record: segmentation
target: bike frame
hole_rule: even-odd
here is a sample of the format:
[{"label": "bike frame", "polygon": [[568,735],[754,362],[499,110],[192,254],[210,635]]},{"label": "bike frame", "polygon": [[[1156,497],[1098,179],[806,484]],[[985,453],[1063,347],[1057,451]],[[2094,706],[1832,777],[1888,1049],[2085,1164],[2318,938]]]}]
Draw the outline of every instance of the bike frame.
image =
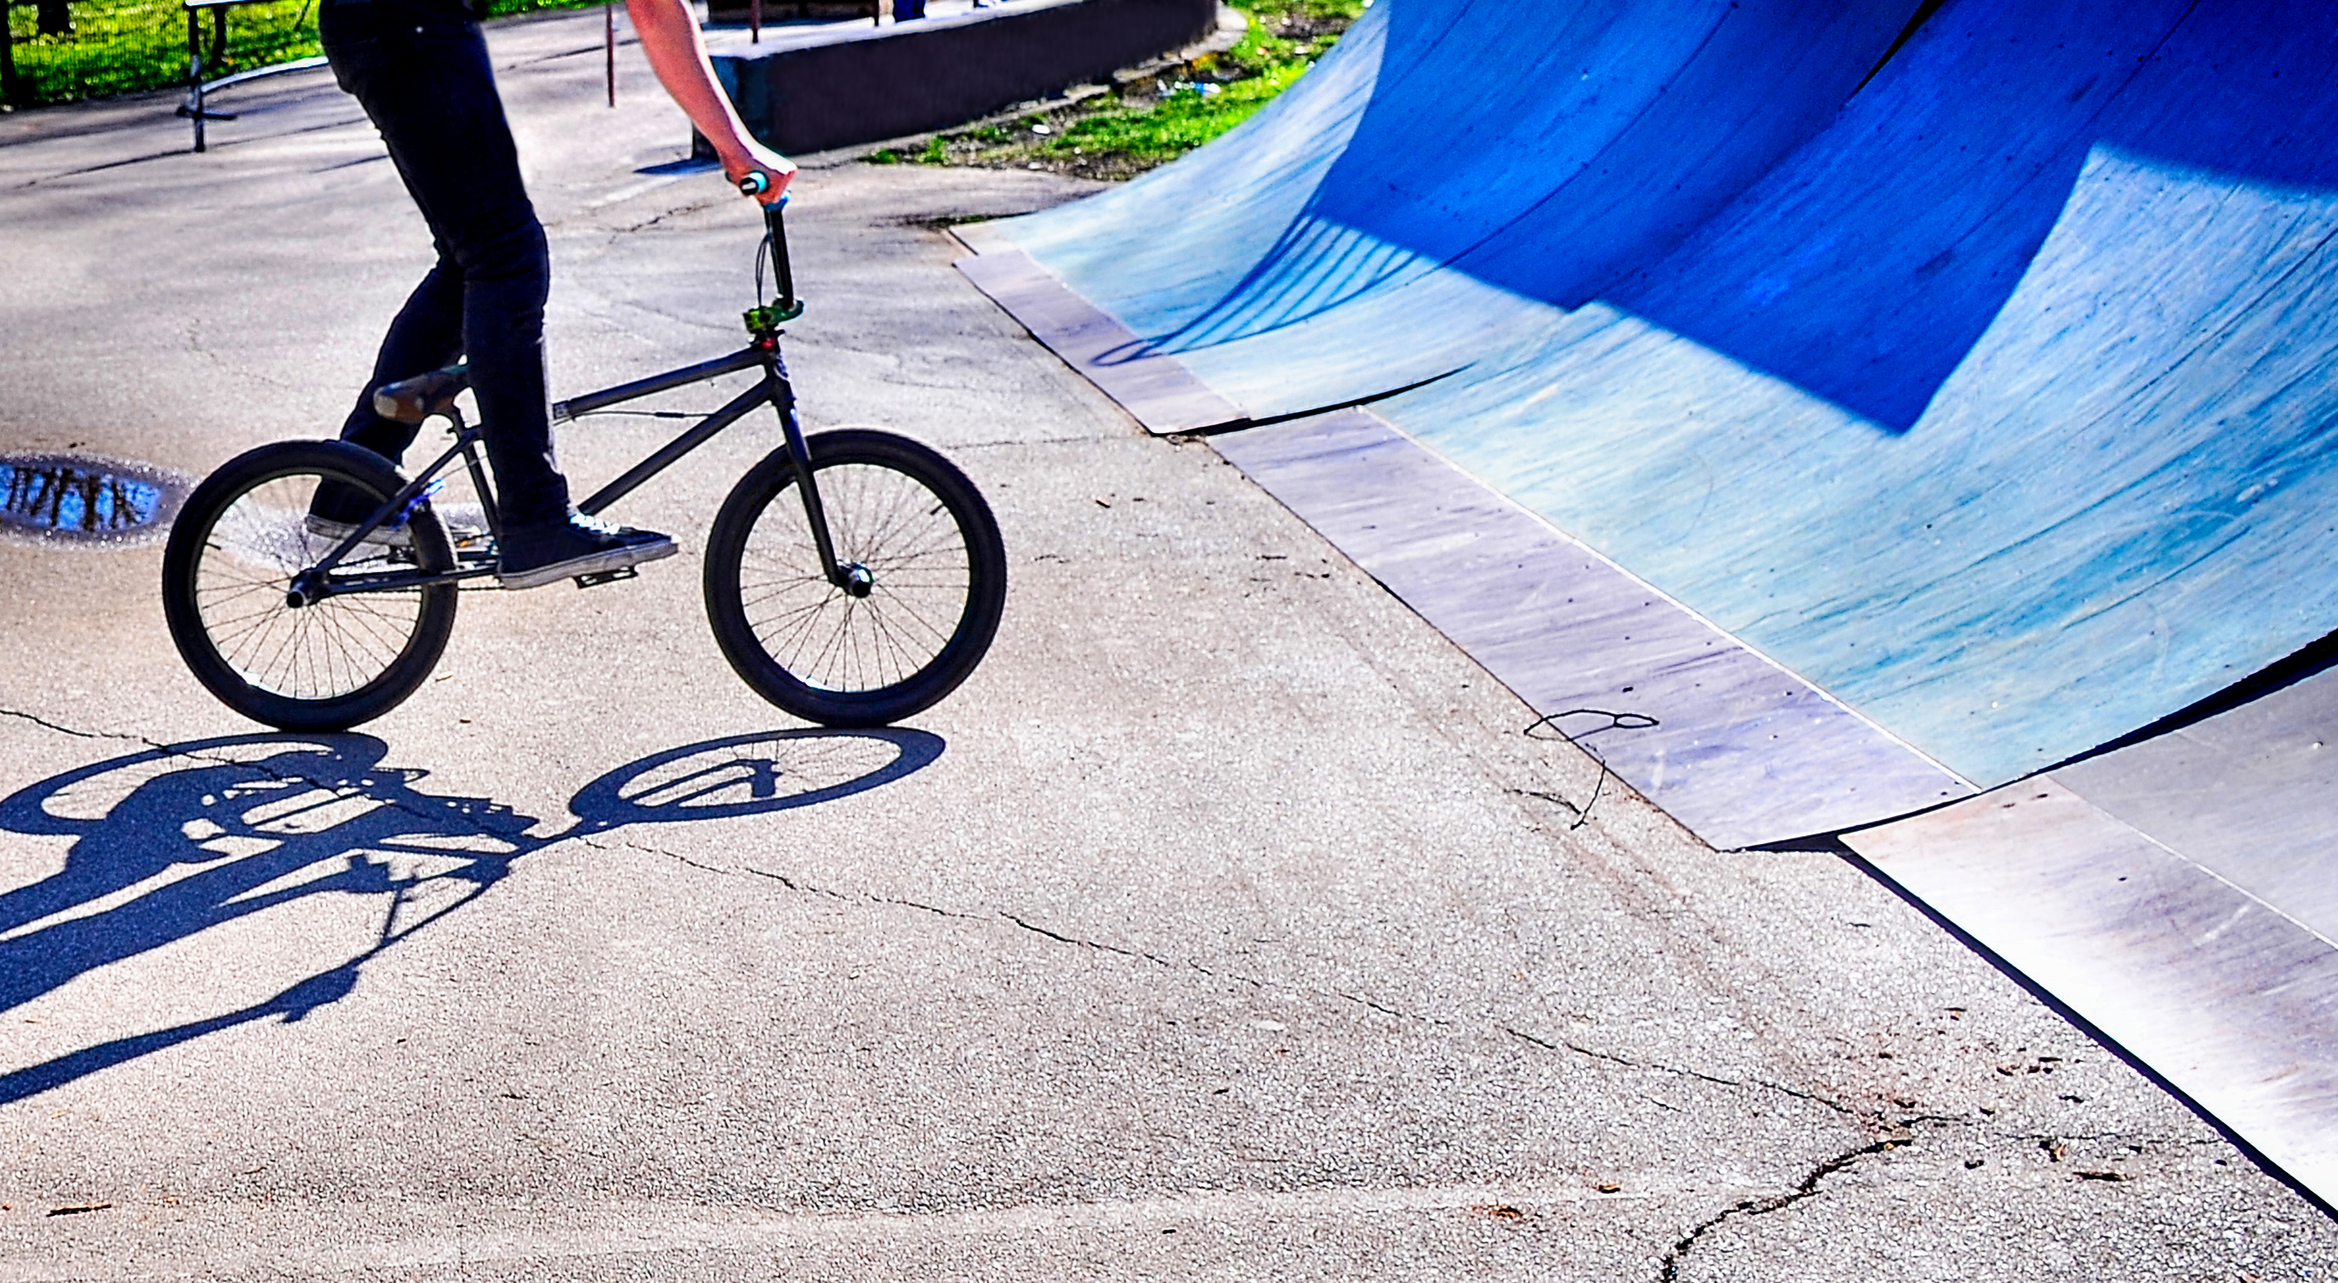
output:
[{"label": "bike frame", "polygon": [[[795,298],[780,210],[775,205],[765,210],[780,297],[777,303],[748,312],[751,345],[726,356],[572,398],[551,406],[552,422],[572,421],[584,414],[743,371],[761,369],[762,379],[575,506],[579,512],[595,516],[765,403],[776,411],[815,546],[830,583],[846,589],[853,567],[839,565],[814,479],[808,448],[795,411],[795,399],[780,349],[778,324],[801,314],[801,301]],[[481,428],[466,424],[450,409],[454,444],[405,485],[327,555],[295,580],[293,593],[309,605],[332,596],[452,584],[495,574],[493,564],[474,564],[435,574],[393,572],[332,578],[329,573],[376,528],[400,523],[441,487],[441,476],[459,457],[481,499],[491,533],[501,541],[501,520],[480,454]]]}]

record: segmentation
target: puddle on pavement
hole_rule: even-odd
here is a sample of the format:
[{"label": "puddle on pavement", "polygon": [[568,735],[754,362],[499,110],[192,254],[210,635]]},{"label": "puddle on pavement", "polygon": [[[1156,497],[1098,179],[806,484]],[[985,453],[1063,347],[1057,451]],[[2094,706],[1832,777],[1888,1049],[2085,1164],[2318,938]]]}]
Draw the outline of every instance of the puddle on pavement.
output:
[{"label": "puddle on pavement", "polygon": [[118,461],[62,456],[0,456],[0,531],[62,541],[121,542],[162,531],[187,487],[163,470]]}]

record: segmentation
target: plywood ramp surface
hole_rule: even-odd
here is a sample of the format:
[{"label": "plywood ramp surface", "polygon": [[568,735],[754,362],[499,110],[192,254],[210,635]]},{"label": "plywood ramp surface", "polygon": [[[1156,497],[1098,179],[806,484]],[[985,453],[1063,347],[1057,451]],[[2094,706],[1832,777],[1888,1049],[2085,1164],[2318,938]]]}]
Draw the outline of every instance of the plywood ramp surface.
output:
[{"label": "plywood ramp surface", "polygon": [[2338,753],[2338,671],[2327,672],[2196,725],[1919,817],[1847,835],[1845,840],[1883,873],[2073,1009],[2327,1202],[2338,1202],[2338,931]]},{"label": "plywood ramp surface", "polygon": [[1355,409],[1213,437],[1217,449],[1478,661],[1538,712],[1705,840],[1724,849],[1832,831],[1877,815],[1904,813],[1973,793],[1972,786],[1610,562],[1454,467],[1365,409]]}]

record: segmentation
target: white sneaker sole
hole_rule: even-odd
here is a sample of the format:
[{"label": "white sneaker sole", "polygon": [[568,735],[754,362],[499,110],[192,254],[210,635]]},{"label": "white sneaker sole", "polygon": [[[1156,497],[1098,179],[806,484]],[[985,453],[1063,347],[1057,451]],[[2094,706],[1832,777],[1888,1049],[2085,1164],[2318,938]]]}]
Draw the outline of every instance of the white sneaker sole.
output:
[{"label": "white sneaker sole", "polygon": [[672,556],[679,550],[671,538],[659,542],[611,549],[514,573],[498,572],[497,580],[506,589],[525,589],[539,587],[565,579],[623,569]]},{"label": "white sneaker sole", "polygon": [[[358,528],[355,524],[335,521],[310,513],[305,519],[304,526],[308,533],[337,545],[355,533]],[[361,544],[406,549],[412,546],[411,534],[404,525],[392,527],[377,527],[368,532]]]},{"label": "white sneaker sole", "polygon": [[[358,529],[354,524],[335,521],[311,514],[304,519],[305,530],[336,545]],[[411,549],[412,543],[409,527],[402,525],[388,528],[376,527],[360,543],[403,549]],[[468,548],[486,535],[485,529],[477,524],[458,524],[441,515],[442,528],[453,547]]]}]

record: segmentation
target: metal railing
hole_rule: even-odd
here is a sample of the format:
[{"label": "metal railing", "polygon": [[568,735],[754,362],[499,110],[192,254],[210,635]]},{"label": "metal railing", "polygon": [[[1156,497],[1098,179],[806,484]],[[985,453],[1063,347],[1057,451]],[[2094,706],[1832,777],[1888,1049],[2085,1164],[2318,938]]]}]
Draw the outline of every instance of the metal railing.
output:
[{"label": "metal railing", "polygon": [[[177,0],[0,0],[6,4],[8,38],[0,48],[0,98],[16,108],[188,85],[191,70],[209,80],[317,54],[314,0],[255,0],[240,8],[232,25],[209,19],[199,42],[193,40],[196,15]],[[199,43],[202,67],[193,68],[190,44]]]},{"label": "metal railing", "polygon": [[[180,0],[0,0],[8,19],[0,46],[0,102],[18,108],[201,84],[216,88],[224,80],[318,55],[316,0],[241,0],[229,22],[226,6]],[[490,0],[489,12],[497,14],[598,4],[603,0]]]}]

